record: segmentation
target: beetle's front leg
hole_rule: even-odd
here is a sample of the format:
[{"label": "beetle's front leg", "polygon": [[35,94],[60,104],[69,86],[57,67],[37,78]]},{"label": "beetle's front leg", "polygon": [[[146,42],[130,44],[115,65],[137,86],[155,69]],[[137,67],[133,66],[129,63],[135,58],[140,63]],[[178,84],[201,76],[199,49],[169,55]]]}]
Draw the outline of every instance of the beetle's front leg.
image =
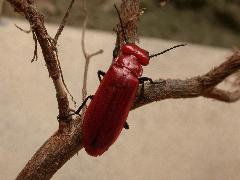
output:
[{"label": "beetle's front leg", "polygon": [[152,84],[157,84],[164,83],[167,81],[163,80],[156,82],[154,82],[151,78],[147,77],[140,77],[139,79],[138,77],[139,83],[139,84],[143,84],[142,85],[140,92],[140,98],[143,97],[144,93],[144,82],[147,81],[148,81]]},{"label": "beetle's front leg", "polygon": [[[100,70],[99,69],[97,73],[98,75],[98,76],[100,83],[103,77],[104,77],[106,73]],[[102,76],[102,77],[101,78],[101,76]]]}]

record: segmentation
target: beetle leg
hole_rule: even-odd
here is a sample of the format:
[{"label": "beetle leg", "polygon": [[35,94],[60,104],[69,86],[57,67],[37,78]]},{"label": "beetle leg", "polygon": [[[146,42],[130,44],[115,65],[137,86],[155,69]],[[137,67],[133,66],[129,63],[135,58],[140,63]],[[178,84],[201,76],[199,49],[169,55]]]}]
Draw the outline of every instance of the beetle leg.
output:
[{"label": "beetle leg", "polygon": [[143,84],[142,85],[140,92],[140,97],[143,97],[144,93],[144,82],[147,81],[148,81],[152,84],[154,84],[153,80],[151,78],[145,77],[141,77],[137,79],[139,79],[139,84]]},{"label": "beetle leg", "polygon": [[144,93],[144,83],[145,81],[149,81],[151,84],[155,84],[166,83],[166,81],[165,80],[161,80],[157,82],[156,81],[154,82],[151,78],[145,77],[141,77],[137,79],[139,79],[139,84],[143,84],[142,85],[140,92],[140,98],[143,97]]},{"label": "beetle leg", "polygon": [[82,109],[86,104],[88,100],[89,99],[93,99],[94,95],[91,95],[89,96],[85,99],[81,105],[77,110],[78,111],[75,111],[71,109],[70,108],[71,113],[72,111],[73,113],[66,115],[68,116],[62,117],[63,116],[60,117],[58,114],[57,119],[60,120],[60,118],[67,118],[68,117],[76,114],[81,115],[79,114]]},{"label": "beetle leg", "polygon": [[[98,75],[99,80],[101,83],[102,78],[106,73],[100,70],[99,69],[97,73]],[[101,78],[101,76],[102,76],[102,77]]]},{"label": "beetle leg", "polygon": [[129,129],[129,124],[126,122],[125,121],[124,127],[125,129]]},{"label": "beetle leg", "polygon": [[[77,112],[76,110],[74,114],[76,114],[81,115],[79,114],[80,112],[86,104],[88,100],[89,99],[93,99],[94,95],[91,95],[89,96],[85,99],[81,105],[77,110]],[[72,113],[71,115],[73,115]]]}]

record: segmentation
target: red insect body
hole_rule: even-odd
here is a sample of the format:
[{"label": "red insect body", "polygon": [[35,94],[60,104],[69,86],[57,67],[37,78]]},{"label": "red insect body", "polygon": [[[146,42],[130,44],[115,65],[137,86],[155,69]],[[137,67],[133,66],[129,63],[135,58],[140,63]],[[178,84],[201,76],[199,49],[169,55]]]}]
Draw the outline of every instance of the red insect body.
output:
[{"label": "red insect body", "polygon": [[142,74],[142,65],[147,65],[149,62],[149,56],[148,52],[138,47],[137,45],[128,43],[122,46],[121,49],[120,56],[116,57],[113,63],[110,67],[100,84],[95,94],[93,99],[90,103],[85,114],[82,127],[83,131],[83,144],[87,153],[93,156],[100,156],[115,142],[122,130],[126,121],[128,114],[135,99],[136,93],[139,83],[138,79]]}]

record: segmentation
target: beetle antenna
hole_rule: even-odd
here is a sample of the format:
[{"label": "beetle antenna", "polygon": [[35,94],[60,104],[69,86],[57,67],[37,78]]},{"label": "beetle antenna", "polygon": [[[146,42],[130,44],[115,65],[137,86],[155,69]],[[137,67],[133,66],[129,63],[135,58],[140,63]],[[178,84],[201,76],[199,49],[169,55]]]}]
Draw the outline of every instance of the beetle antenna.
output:
[{"label": "beetle antenna", "polygon": [[151,55],[149,55],[149,58],[152,58],[165,53],[169,51],[178,47],[185,46],[188,44],[179,44],[181,45],[177,45],[163,51],[159,53]]},{"label": "beetle antenna", "polygon": [[125,31],[123,27],[123,23],[118,9],[115,3],[114,2],[114,6],[117,12],[119,18],[122,31],[123,32],[124,40],[126,43],[128,42]]}]

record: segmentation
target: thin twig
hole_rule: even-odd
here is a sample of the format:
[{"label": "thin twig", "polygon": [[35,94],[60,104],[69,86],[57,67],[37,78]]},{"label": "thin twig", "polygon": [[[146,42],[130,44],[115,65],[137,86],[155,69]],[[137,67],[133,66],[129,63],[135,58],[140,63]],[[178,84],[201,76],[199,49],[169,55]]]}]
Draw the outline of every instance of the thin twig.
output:
[{"label": "thin twig", "polygon": [[[76,0],[71,0],[71,1],[66,11],[64,16],[58,29],[56,35],[55,33],[54,42],[56,46],[57,44],[58,38],[59,38],[67,22],[67,20],[69,16],[71,10],[75,1]],[[73,96],[69,90],[67,85],[66,84],[63,76],[63,72],[61,66],[61,64],[58,57],[58,53],[56,49],[57,62],[59,67],[60,73],[60,75],[62,79],[64,86],[67,92],[70,96],[72,101],[74,104],[75,107],[76,105],[76,101],[75,101]]]},{"label": "thin twig", "polygon": [[103,50],[101,49],[97,51],[88,55],[89,60],[91,57],[92,59],[92,57],[103,53]]},{"label": "thin twig", "polygon": [[83,78],[82,95],[82,101],[84,101],[87,95],[87,79],[89,66],[90,60],[92,57],[97,55],[103,53],[103,50],[101,49],[96,52],[89,54],[87,53],[85,45],[85,33],[87,25],[88,19],[88,13],[86,5],[86,1],[84,0],[82,0],[82,7],[84,19],[83,18],[82,33],[81,43],[82,47],[82,51],[85,58],[84,73]]},{"label": "thin twig", "polygon": [[76,0],[71,0],[71,1],[67,10],[58,29],[56,34],[54,38],[55,43],[57,44],[58,39],[62,32],[65,26],[71,10],[75,1]]},{"label": "thin twig", "polygon": [[64,86],[68,94],[70,95],[71,99],[71,100],[74,104],[74,106],[76,106],[76,102],[73,96],[69,90],[67,85],[66,84],[63,76],[63,72],[61,66],[58,55],[58,50],[56,50],[57,61],[60,72],[60,75]]},{"label": "thin twig", "polygon": [[37,61],[38,57],[38,48],[37,41],[37,37],[34,31],[32,31],[32,34],[35,46],[34,47],[34,54],[32,59],[31,62]]},{"label": "thin twig", "polygon": [[86,51],[85,42],[85,32],[87,24],[88,18],[87,10],[86,5],[86,1],[84,0],[82,0],[82,7],[84,19],[83,18],[82,31],[81,45],[83,54],[85,58],[84,73],[83,78],[82,95],[82,100],[83,102],[86,97],[87,95],[87,78],[89,62],[90,60]]},{"label": "thin twig", "polygon": [[29,30],[26,30],[22,28],[16,24],[14,24],[16,28],[17,28],[21,31],[28,34],[32,32],[32,34],[34,42],[34,52],[32,60],[31,58],[31,63],[35,61],[37,61],[38,57],[38,51],[37,47],[38,49],[37,44],[37,37],[35,33],[32,29],[31,27]]},{"label": "thin twig", "polygon": [[29,30],[26,30],[22,28],[16,24],[14,24],[16,28],[17,28],[21,31],[25,33],[27,33],[27,34],[32,32],[32,31],[31,27]]}]

